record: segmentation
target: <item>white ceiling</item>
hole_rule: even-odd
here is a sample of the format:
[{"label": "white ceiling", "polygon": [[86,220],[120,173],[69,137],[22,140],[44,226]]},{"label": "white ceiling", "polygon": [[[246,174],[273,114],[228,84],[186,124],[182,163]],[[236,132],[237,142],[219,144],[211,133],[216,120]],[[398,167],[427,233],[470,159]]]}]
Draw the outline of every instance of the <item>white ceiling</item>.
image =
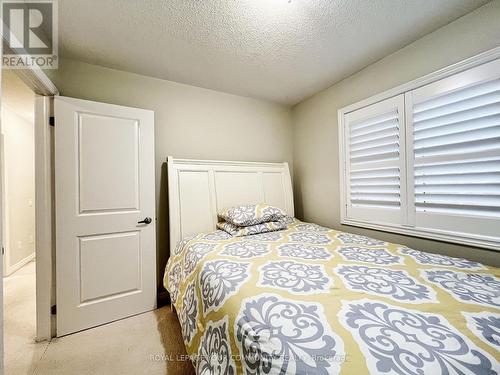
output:
[{"label": "white ceiling", "polygon": [[286,104],[295,104],[366,66],[488,2],[488,0],[220,0],[149,0],[142,1],[119,0],[59,0],[59,30],[62,56],[108,67],[246,96],[255,97]]}]

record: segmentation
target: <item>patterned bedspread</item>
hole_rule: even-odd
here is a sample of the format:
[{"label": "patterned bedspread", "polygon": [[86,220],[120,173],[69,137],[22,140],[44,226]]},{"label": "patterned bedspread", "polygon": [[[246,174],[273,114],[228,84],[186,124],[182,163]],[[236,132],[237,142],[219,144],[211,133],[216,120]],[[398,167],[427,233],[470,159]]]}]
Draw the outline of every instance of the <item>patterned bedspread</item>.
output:
[{"label": "patterned bedspread", "polygon": [[164,282],[170,293],[179,318],[186,347],[198,374],[408,374],[500,374],[500,270],[471,261],[421,252],[403,246],[333,230],[316,225],[295,221],[287,230],[234,238],[222,231],[200,234],[183,240],[173,252],[167,266]]}]

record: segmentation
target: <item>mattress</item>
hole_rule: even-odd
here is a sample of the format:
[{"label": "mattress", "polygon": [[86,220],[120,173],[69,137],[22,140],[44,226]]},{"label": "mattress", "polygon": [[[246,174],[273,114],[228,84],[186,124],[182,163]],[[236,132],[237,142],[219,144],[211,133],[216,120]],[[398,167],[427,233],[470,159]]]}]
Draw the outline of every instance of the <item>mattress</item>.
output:
[{"label": "mattress", "polygon": [[198,374],[401,374],[492,374],[500,372],[500,270],[467,260],[422,252],[399,245],[294,220],[286,230],[234,238],[221,230],[185,238],[173,251],[166,268],[164,282],[177,312],[186,349]]}]

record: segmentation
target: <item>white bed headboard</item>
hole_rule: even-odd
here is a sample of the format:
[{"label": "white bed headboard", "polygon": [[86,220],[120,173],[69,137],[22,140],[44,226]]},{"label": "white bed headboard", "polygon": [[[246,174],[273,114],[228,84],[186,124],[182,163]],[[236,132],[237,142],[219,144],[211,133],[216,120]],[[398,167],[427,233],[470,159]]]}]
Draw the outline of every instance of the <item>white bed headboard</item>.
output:
[{"label": "white bed headboard", "polygon": [[171,251],[184,236],[196,233],[215,230],[217,221],[217,213],[225,208],[241,204],[266,203],[284,209],[289,215],[294,216],[293,196],[291,180],[288,163],[243,162],[179,159],[169,156],[167,160],[168,166],[170,244]]}]

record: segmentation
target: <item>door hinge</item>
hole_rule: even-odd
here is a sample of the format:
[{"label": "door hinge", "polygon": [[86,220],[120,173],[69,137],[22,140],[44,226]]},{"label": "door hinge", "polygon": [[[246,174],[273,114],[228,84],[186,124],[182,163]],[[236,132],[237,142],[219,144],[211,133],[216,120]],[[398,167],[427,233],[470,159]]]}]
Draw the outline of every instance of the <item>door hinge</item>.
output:
[{"label": "door hinge", "polygon": [[1,248],[2,255],[6,254],[5,253],[5,249],[3,245]]},{"label": "door hinge", "polygon": [[51,126],[55,126],[55,118],[54,116],[50,116],[49,119],[49,125]]},{"label": "door hinge", "polygon": [[56,305],[52,305],[51,308],[51,313],[52,315],[56,315],[57,313],[57,307]]}]

